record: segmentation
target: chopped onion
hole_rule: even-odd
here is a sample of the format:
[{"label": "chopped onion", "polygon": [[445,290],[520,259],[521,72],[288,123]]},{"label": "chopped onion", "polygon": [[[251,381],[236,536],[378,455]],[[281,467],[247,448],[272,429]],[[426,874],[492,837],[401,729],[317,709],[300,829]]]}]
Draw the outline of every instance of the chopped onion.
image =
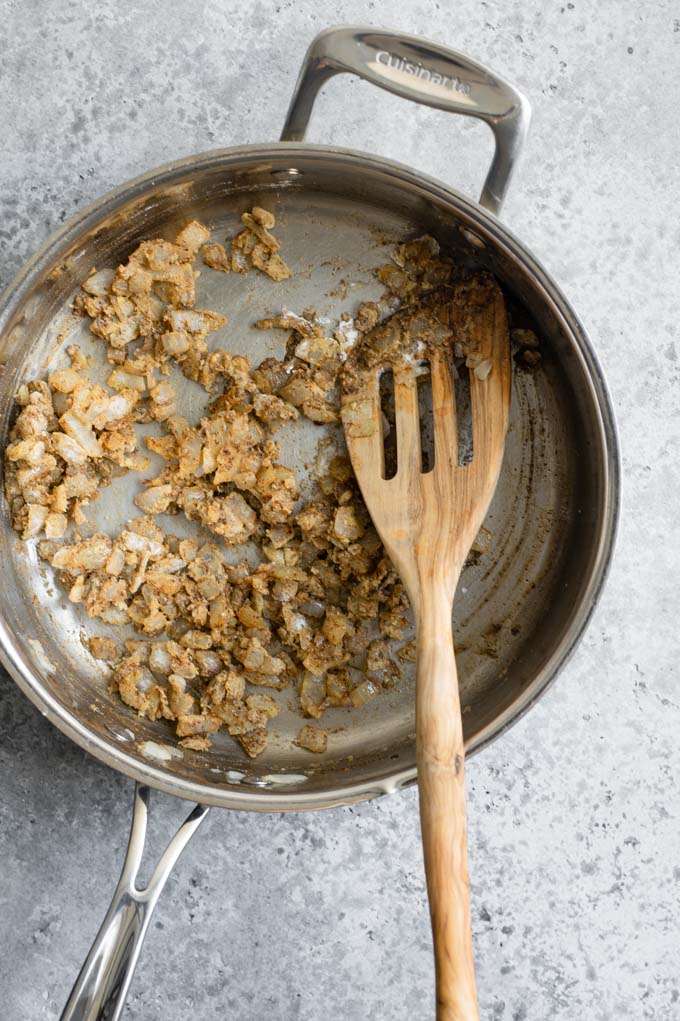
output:
[{"label": "chopped onion", "polygon": [[106,295],[115,275],[113,269],[102,269],[91,274],[82,285],[83,290],[92,295],[97,296],[104,296]]},{"label": "chopped onion", "polygon": [[491,359],[485,359],[475,366],[473,370],[474,376],[478,379],[484,381],[492,371],[493,363]]},{"label": "chopped onion", "polygon": [[152,671],[163,676],[167,676],[171,670],[171,658],[164,645],[158,644],[154,644],[151,649],[149,660],[149,664]]},{"label": "chopped onion", "polygon": [[358,708],[361,707],[374,698],[379,694],[379,689],[374,682],[370,680],[366,680],[351,691],[350,696],[353,705]]}]

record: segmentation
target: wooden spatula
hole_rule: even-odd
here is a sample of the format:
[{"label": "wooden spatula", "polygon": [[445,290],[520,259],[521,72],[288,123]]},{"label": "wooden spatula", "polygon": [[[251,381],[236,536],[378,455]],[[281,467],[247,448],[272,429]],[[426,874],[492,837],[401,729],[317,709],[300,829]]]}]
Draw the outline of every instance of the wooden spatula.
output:
[{"label": "wooden spatula", "polygon": [[[493,280],[485,275],[429,297],[414,308],[401,310],[367,336],[349,357],[343,377],[342,414],[351,461],[369,512],[386,549],[407,590],[417,623],[417,758],[422,833],[435,956],[437,1021],[477,1021],[478,1011],[472,947],[467,862],[463,732],[452,633],[453,598],[463,564],[482,523],[495,488],[503,456],[510,401],[511,372],[509,338],[502,294]],[[455,395],[451,372],[455,342],[466,352],[470,378],[473,452],[471,462],[459,467]],[[417,365],[424,360],[430,363],[434,438],[434,467],[427,474],[421,471],[421,440],[416,381]],[[395,476],[386,480],[379,375],[386,367],[393,370],[398,469]]]}]

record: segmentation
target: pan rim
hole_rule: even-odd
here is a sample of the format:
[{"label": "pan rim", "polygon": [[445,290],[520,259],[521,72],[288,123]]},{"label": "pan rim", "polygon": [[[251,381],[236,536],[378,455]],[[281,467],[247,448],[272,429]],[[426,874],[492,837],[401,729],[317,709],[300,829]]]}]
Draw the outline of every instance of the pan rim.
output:
[{"label": "pan rim", "polygon": [[[578,646],[602,593],[611,562],[620,513],[620,452],[613,405],[600,363],[585,330],[562,291],[532,253],[494,215],[453,188],[396,161],[347,148],[306,143],[275,142],[212,150],[170,162],[125,182],[80,210],[47,239],[22,267],[0,297],[0,335],[32,285],[47,267],[53,265],[75,240],[132,199],[183,176],[186,172],[204,170],[212,165],[232,168],[259,159],[303,158],[313,156],[336,164],[345,161],[354,169],[370,169],[396,178],[402,186],[416,186],[440,203],[446,203],[489,237],[494,244],[519,263],[537,284],[563,330],[569,335],[590,385],[589,398],[596,412],[603,472],[603,490],[597,547],[583,595],[551,656],[521,696],[474,737],[467,754],[475,754],[517,723],[551,686]],[[51,695],[34,671],[0,616],[0,660],[20,689],[58,729],[95,758],[137,781],[185,799],[233,809],[277,812],[327,808],[355,803],[411,785],[417,781],[416,765],[391,772],[383,777],[312,792],[269,789],[252,786],[240,791],[236,786],[214,787],[186,780],[150,763],[142,763],[119,745],[91,731],[79,718]]]}]

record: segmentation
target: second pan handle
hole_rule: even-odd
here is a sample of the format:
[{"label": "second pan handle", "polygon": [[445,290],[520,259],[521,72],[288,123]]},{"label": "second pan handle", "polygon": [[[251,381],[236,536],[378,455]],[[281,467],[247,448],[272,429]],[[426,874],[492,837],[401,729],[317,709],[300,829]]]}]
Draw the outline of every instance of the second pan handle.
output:
[{"label": "second pan handle", "polygon": [[481,119],[491,127],[495,140],[495,152],[480,198],[480,204],[498,215],[528,130],[531,113],[528,101],[515,87],[484,66],[458,52],[418,37],[366,27],[340,26],[325,30],[315,37],[306,54],[291,101],[281,137],[281,141],[303,141],[316,97],[320,89],[330,78],[339,73],[351,73],[404,98],[439,109]]},{"label": "second pan handle", "polygon": [[145,844],[150,793],[149,788],[136,784],[134,808],[130,837],[122,872],[109,909],[87,957],[61,1016],[61,1021],[118,1021],[124,1008],[127,993],[151,917],[161,892],[177,859],[209,811],[207,806],[195,805],[164,851],[146,887],[139,890],[137,881]]}]

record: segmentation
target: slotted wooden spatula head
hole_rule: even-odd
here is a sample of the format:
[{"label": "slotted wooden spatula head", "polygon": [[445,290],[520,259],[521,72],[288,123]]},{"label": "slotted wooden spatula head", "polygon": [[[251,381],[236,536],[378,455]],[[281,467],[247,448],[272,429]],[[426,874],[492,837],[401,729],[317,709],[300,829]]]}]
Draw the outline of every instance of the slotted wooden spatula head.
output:
[{"label": "slotted wooden spatula head", "polygon": [[[482,275],[432,294],[415,306],[404,308],[366,336],[350,356],[343,376],[342,415],[352,465],[366,504],[385,547],[405,585],[416,610],[423,572],[433,571],[451,588],[455,585],[463,563],[483,521],[497,482],[502,460],[509,412],[511,371],[509,338],[503,296],[492,278]],[[467,356],[470,384],[473,453],[470,462],[459,466],[455,392],[452,378],[454,346],[458,345]],[[427,473],[422,470],[416,370],[425,361],[430,363],[434,443],[434,466]],[[396,436],[396,475],[385,479],[384,430],[378,379],[385,368],[393,371]]]}]

